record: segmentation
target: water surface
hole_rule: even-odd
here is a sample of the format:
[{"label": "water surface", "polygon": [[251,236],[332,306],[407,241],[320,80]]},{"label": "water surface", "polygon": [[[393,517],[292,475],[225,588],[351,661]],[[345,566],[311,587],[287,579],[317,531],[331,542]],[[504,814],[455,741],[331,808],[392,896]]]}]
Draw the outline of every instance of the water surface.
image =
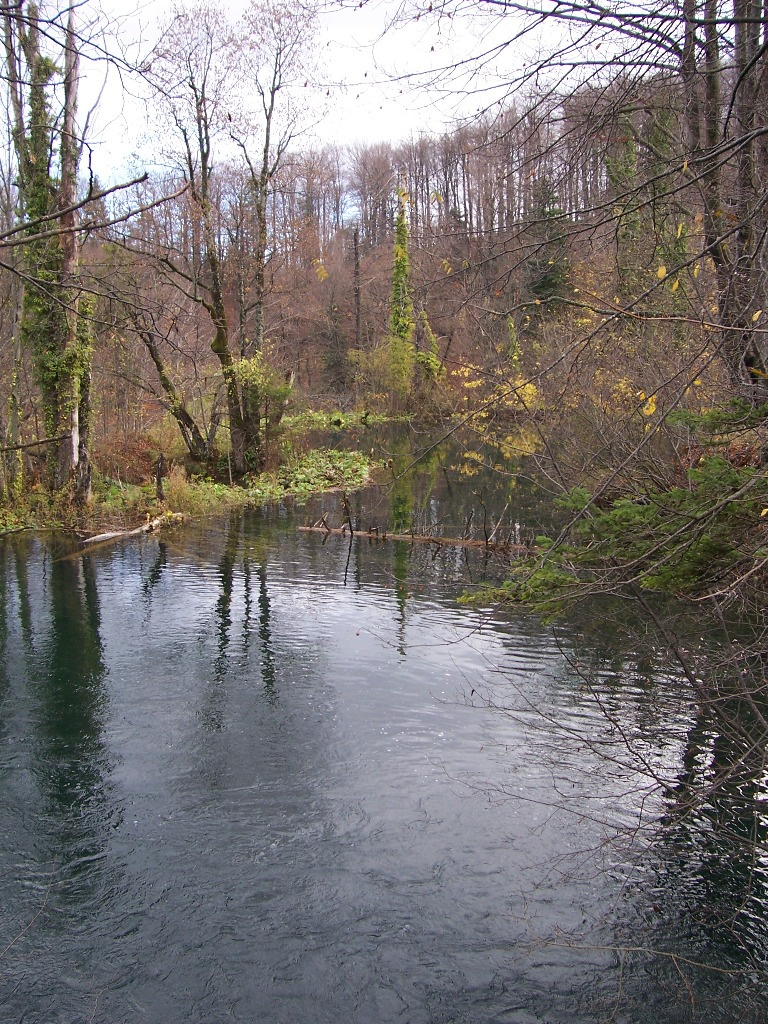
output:
[{"label": "water surface", "polygon": [[[643,665],[610,630],[585,654],[583,639],[525,616],[460,607],[455,596],[494,568],[460,550],[353,541],[296,532],[295,525],[339,509],[334,495],[297,510],[281,507],[206,522],[73,556],[67,538],[23,536],[2,546],[0,718],[0,1019],[12,1022],[294,1022],[426,1022],[765,1021],[766,863],[723,862],[714,827],[695,828],[674,812],[675,802],[711,764],[713,737],[669,665]],[[357,514],[381,519],[394,508],[391,488],[356,498]],[[413,514],[444,519],[442,498],[431,496]],[[765,827],[765,817],[750,811],[744,828]],[[660,795],[654,773],[680,787]],[[764,793],[764,777],[740,782]]]}]

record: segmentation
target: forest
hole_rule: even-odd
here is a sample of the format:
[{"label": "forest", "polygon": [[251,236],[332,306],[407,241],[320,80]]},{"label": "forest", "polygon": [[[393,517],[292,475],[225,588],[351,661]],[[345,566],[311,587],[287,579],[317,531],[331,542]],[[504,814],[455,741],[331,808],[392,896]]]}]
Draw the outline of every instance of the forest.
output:
[{"label": "forest", "polygon": [[[317,76],[314,10],[256,0],[234,19],[211,3],[174,7],[139,66],[108,48],[89,10],[24,2],[3,7],[5,140],[2,151],[0,326],[3,515],[7,530],[35,521],[95,522],[114,482],[162,486],[163,465],[177,479],[230,484],[242,494],[305,454],[285,424],[296,417],[409,417],[469,431],[513,467],[526,458],[571,518],[560,536],[546,539],[509,592],[552,610],[585,591],[660,590],[761,616],[765,565],[767,362],[766,228],[768,20],[757,0],[676,0],[662,6],[566,4],[433,3],[401,14],[461,29],[462,19],[493,18],[504,63],[487,106],[446,132],[372,144],[303,146],[306,91]],[[102,185],[92,168],[87,116],[77,103],[81,67],[98,58],[139,83],[161,156],[116,185]],[[429,73],[445,90],[469,88],[463,63]],[[472,74],[489,55],[468,55]]]},{"label": "forest", "polygon": [[[422,43],[394,85],[422,109],[441,95],[459,112],[449,127],[345,144],[324,139],[323,114],[337,99],[321,41],[322,20],[332,9],[366,9],[375,0],[245,0],[231,9],[205,0],[179,0],[146,25],[90,1],[10,0],[1,4],[0,285],[0,531],[4,561],[1,674],[9,886],[19,886],[3,957],[19,957],[18,1006],[66,984],[69,998],[130,999],[121,957],[131,935],[147,964],[147,1006],[167,1007],[181,990],[192,1020],[269,1016],[303,985],[309,1021],[350,1009],[354,1020],[425,1020],[533,1019],[646,1020],[648,991],[672,1020],[764,1020],[768,748],[766,594],[768,578],[768,0],[408,0],[389,6],[386,33],[416,27]],[[94,960],[93,979],[55,963],[43,984],[28,975],[27,947],[63,882],[115,870],[71,924],[75,966]],[[137,153],[127,166],[102,167],[94,126],[126,109]],[[531,959],[529,999],[582,999],[584,1016],[528,1012],[509,979],[512,955]],[[108,922],[108,954],[81,955],[79,940],[113,897],[137,889],[142,900]],[[596,967],[564,983],[557,957],[588,951]],[[165,939],[168,894],[177,899],[181,957]],[[138,1000],[100,1010],[105,1020],[142,1015]],[[591,1001],[603,973],[613,987],[598,1018]],[[57,953],[70,909],[57,915],[47,951]],[[224,898],[215,916],[202,892],[212,876]],[[354,998],[333,987],[355,962]],[[151,891],[149,866],[166,857],[167,876]],[[362,929],[352,953],[326,945]],[[269,950],[263,978],[240,969]],[[471,928],[459,901],[480,894]],[[186,957],[191,980],[165,986]],[[145,543],[111,541],[158,528]],[[451,58],[429,55],[450,38]],[[208,992],[219,948],[224,966]],[[489,935],[499,963],[489,975]]]}]

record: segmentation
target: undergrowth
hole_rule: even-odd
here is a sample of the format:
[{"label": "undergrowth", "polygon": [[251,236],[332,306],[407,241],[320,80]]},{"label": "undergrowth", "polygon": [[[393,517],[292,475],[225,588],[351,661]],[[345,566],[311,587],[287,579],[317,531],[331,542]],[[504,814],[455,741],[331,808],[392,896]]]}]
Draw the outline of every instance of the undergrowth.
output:
[{"label": "undergrowth", "polygon": [[371,465],[362,453],[331,450],[316,450],[291,459],[290,463],[276,471],[248,478],[240,485],[231,486],[203,476],[188,476],[182,467],[176,465],[163,482],[164,499],[158,499],[154,483],[137,485],[95,477],[92,501],[86,509],[76,508],[64,494],[50,495],[41,487],[32,488],[21,497],[0,503],[0,534],[27,529],[76,528],[89,532],[110,528],[126,529],[167,512],[178,513],[193,517],[221,514],[238,509],[257,506],[289,496],[301,499],[313,494],[339,488],[353,490],[366,484]]}]

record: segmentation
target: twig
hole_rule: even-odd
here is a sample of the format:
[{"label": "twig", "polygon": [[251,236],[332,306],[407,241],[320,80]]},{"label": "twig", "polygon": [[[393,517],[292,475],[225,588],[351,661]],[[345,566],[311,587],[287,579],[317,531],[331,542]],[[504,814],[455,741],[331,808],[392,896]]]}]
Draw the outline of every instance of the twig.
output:
[{"label": "twig", "polygon": [[6,954],[26,933],[32,927],[43,912],[47,904],[51,889],[54,883],[54,879],[52,878],[46,889],[43,901],[39,909],[28,923],[0,953],[1,960]]},{"label": "twig", "polygon": [[509,507],[509,502],[507,502],[501,514],[488,539],[488,544],[492,543],[494,538]]}]

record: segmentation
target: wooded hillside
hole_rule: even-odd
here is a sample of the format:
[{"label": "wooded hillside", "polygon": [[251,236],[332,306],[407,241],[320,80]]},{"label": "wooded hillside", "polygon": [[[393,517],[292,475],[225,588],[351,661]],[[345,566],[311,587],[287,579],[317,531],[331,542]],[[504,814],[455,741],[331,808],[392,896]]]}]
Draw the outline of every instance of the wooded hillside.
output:
[{"label": "wooded hillside", "polygon": [[136,69],[157,141],[148,172],[106,191],[88,171],[86,121],[77,108],[77,61],[93,59],[94,42],[75,12],[25,2],[4,12],[6,139],[2,157],[0,315],[2,377],[3,485],[8,494],[43,475],[54,485],[70,484],[87,496],[90,449],[100,453],[145,449],[152,458],[173,448],[209,471],[223,451],[235,476],[269,464],[286,405],[464,417],[508,457],[535,453],[545,474],[564,491],[580,484],[594,499],[687,485],[689,470],[714,447],[731,464],[762,465],[768,376],[766,365],[766,50],[768,31],[760,4],[739,0],[598,11],[587,5],[431,5],[419,15],[439,19],[495,15],[520,42],[547,18],[563,32],[534,65],[509,63],[506,90],[489,108],[449,133],[344,148],[303,146],[303,98],[312,78],[313,16],[255,0],[236,24],[211,3],[174,9],[143,67]]}]

